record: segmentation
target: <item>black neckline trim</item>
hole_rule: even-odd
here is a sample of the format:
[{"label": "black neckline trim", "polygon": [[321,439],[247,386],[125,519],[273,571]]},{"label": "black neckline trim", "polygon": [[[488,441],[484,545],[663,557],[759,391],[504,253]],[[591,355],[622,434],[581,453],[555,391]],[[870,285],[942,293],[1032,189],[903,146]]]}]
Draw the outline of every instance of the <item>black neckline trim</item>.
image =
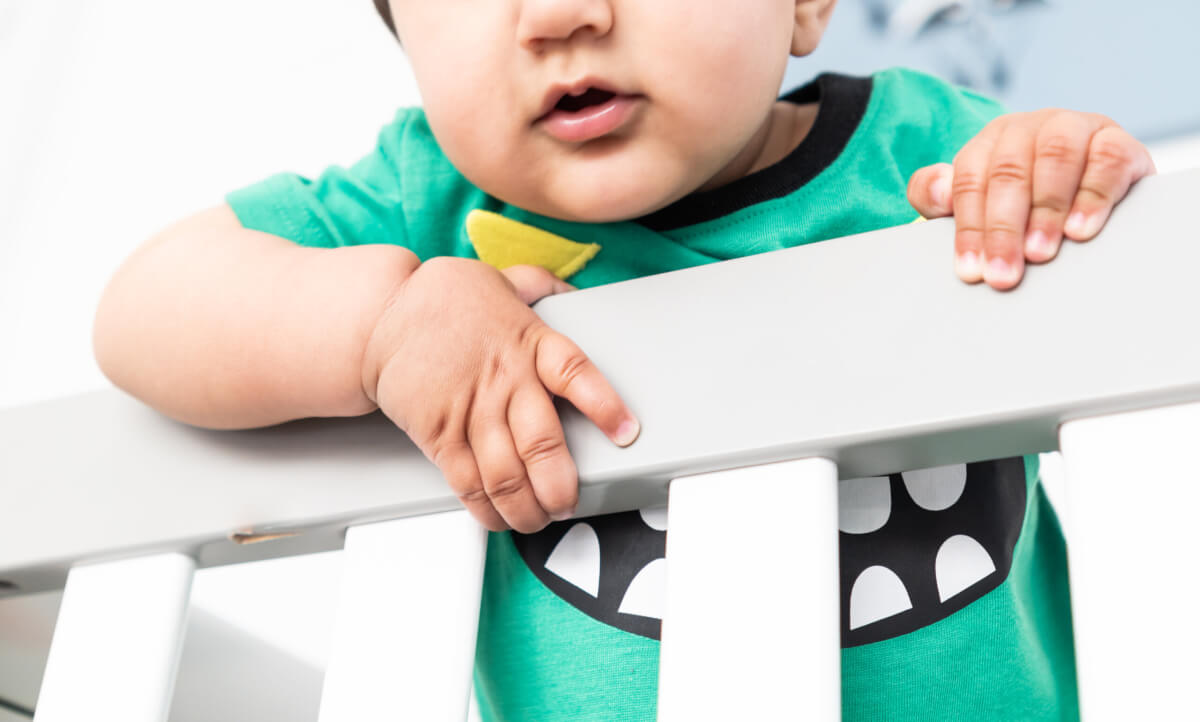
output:
[{"label": "black neckline trim", "polygon": [[856,77],[827,73],[783,96],[781,100],[801,104],[821,101],[812,129],[796,148],[778,163],[710,191],[692,193],[663,208],[636,219],[637,223],[656,231],[667,231],[720,218],[749,206],[788,195],[813,179],[832,163],[843,151],[865,115],[873,84],[872,77]]}]

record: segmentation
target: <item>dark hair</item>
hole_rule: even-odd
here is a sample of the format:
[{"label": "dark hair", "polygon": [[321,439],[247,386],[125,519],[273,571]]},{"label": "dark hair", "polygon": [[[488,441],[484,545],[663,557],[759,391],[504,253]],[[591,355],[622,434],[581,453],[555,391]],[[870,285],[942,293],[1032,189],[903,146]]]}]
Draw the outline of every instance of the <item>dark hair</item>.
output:
[{"label": "dark hair", "polygon": [[387,0],[374,0],[374,5],[378,13],[393,35],[397,35],[395,27],[390,13],[390,9]]}]

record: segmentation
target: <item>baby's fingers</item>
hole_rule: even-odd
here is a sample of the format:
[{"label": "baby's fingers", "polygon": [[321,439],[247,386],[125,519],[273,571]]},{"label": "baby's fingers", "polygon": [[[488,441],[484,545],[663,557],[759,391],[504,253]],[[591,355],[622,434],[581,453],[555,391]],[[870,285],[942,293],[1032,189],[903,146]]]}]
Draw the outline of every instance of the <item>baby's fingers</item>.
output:
[{"label": "baby's fingers", "polygon": [[1083,241],[1092,239],[1104,225],[1114,205],[1124,197],[1133,183],[1146,176],[1155,173],[1155,167],[1147,149],[1122,128],[1112,125],[1100,130],[1093,135],[1088,146],[1086,168],[1064,229],[1065,235],[1074,240]]},{"label": "baby's fingers", "polygon": [[920,169],[914,173],[910,179],[907,192],[908,201],[922,217],[927,219],[938,218],[952,215],[954,211],[952,201],[951,186],[953,178],[953,166],[948,163],[937,163]]},{"label": "baby's fingers", "polygon": [[442,472],[450,487],[477,521],[491,531],[502,531],[508,529],[508,525],[494,507],[484,488],[475,459],[474,453],[465,438],[440,442],[429,456]]},{"label": "baby's fingers", "polygon": [[[469,424],[468,437],[480,474],[483,493],[506,523],[518,532],[531,533],[543,529],[550,520],[536,497],[524,464],[517,452],[508,421],[508,399],[494,399],[490,401],[477,401],[483,407],[473,414]],[[482,501],[477,492],[473,501]]]},{"label": "baby's fingers", "polygon": [[537,374],[545,387],[554,394],[565,398],[587,417],[617,445],[626,447],[635,440],[640,432],[640,424],[615,391],[585,354],[566,337],[547,329],[538,340],[535,357]]},{"label": "baby's fingers", "polygon": [[1030,216],[1028,232],[1025,239],[1025,258],[1033,262],[1047,262],[1056,255],[1061,242],[1064,226],[1084,172],[1090,138],[1107,120],[1103,116],[1068,112],[1060,112],[1050,117],[1038,132],[1033,174],[1033,206]]},{"label": "baby's fingers", "polygon": [[955,270],[960,279],[973,284],[983,279],[984,246],[988,185],[988,168],[993,149],[1006,124],[1003,117],[990,123],[958,153],[954,160],[951,193],[956,226],[955,243]]},{"label": "baby's fingers", "polygon": [[524,465],[535,495],[539,503],[552,519],[561,520],[572,516],[578,500],[578,484],[576,467],[568,451],[559,419],[549,395],[540,384],[532,383],[516,389],[509,405],[508,420],[516,450]]},{"label": "baby's fingers", "polygon": [[530,265],[516,265],[505,268],[501,272],[513,287],[517,294],[525,304],[531,305],[545,296],[576,290],[573,286],[559,279],[555,275],[541,267]]},{"label": "baby's fingers", "polygon": [[999,290],[1011,289],[1019,282],[1024,270],[1024,242],[1031,209],[1036,132],[1029,123],[1012,122],[998,140],[990,160],[985,208],[986,220],[984,239],[984,280],[991,286]]}]

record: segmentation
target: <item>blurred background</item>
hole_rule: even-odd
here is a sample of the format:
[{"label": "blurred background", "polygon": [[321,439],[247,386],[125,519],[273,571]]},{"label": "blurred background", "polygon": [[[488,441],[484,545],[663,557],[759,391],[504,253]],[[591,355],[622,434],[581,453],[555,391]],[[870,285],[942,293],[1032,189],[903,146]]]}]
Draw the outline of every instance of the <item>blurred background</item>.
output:
[{"label": "blurred background", "polygon": [[[185,215],[220,202],[225,192],[279,171],[315,174],[329,164],[349,165],[373,146],[376,133],[400,106],[420,103],[405,58],[367,0],[211,0],[203,4],[168,0],[59,1],[0,0],[0,377],[0,408],[108,387],[91,358],[89,326],[100,291],[121,260],[153,233]],[[1200,24],[1200,4],[1149,0],[1135,4],[1117,0],[841,0],[821,49],[808,58],[792,61],[784,86],[794,86],[825,70],[862,74],[893,65],[916,67],[999,98],[1013,111],[1058,106],[1106,113],[1150,145],[1160,172],[1200,166],[1200,93],[1195,92],[1200,59],[1193,33]],[[201,571],[194,584],[193,607],[171,720],[315,720],[340,571],[339,552]],[[56,593],[4,599],[0,588],[0,722],[30,719],[58,604]]]}]

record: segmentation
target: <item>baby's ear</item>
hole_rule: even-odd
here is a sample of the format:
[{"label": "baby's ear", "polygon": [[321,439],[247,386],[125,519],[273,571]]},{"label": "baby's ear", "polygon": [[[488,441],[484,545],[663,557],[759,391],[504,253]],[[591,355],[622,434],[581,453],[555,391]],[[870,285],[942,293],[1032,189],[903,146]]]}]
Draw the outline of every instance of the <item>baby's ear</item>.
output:
[{"label": "baby's ear", "polygon": [[791,47],[791,54],[798,57],[808,55],[816,49],[827,26],[837,0],[795,0],[795,24]]}]

